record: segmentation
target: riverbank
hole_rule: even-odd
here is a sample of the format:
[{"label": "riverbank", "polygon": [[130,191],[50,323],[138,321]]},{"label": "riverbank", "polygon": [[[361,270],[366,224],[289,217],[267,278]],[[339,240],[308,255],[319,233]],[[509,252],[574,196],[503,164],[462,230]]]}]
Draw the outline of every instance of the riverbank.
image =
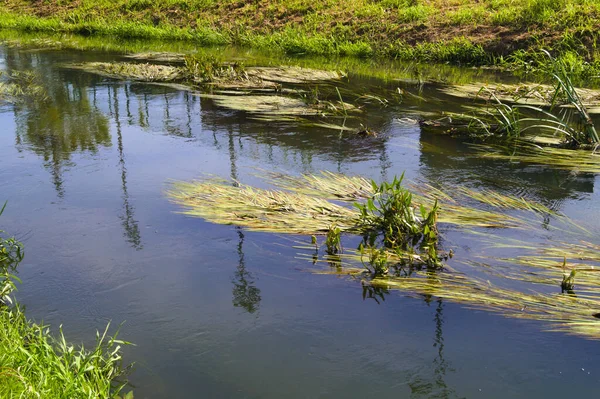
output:
[{"label": "riverbank", "polygon": [[193,41],[202,45],[236,44],[253,48],[274,49],[288,54],[373,56],[415,61],[475,65],[500,65],[522,69],[535,69],[545,62],[535,54],[542,48],[549,49],[567,61],[575,73],[587,77],[600,72],[600,56],[594,48],[598,38],[600,5],[590,0],[529,0],[517,2],[506,0],[459,0],[451,2],[439,0],[421,1],[396,0],[337,2],[322,0],[225,0],[193,0],[77,1],[47,2],[24,0],[6,0],[0,7],[0,29],[77,33],[87,35],[109,35],[124,38],[134,38]]}]

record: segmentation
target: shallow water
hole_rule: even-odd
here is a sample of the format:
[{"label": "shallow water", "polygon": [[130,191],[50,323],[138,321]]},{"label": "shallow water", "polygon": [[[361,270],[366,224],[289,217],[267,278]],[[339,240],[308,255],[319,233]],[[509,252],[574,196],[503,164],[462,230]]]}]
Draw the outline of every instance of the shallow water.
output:
[{"label": "shallow water", "polygon": [[[115,52],[51,51],[1,48],[0,67],[4,70],[33,70],[41,74],[52,101],[44,106],[28,103],[0,107],[0,199],[9,201],[1,226],[25,242],[26,257],[19,274],[23,281],[18,293],[30,317],[63,327],[69,339],[76,341],[88,340],[111,319],[114,326],[122,322],[121,336],[137,345],[126,349],[127,360],[138,364],[132,378],[136,398],[200,397],[239,398],[393,397],[398,398],[528,398],[591,397],[600,385],[599,348],[596,342],[557,333],[542,332],[543,323],[505,318],[433,298],[410,299],[395,291],[385,294],[385,301],[363,300],[361,284],[346,278],[311,274],[311,264],[295,257],[292,240],[304,238],[249,232],[184,216],[163,195],[171,180],[189,180],[210,174],[260,185],[260,169],[295,173],[328,170],[383,180],[405,172],[409,179],[493,189],[536,199],[592,227],[600,218],[596,176],[471,158],[468,146],[456,139],[423,131],[415,124],[398,122],[402,118],[458,108],[457,100],[440,95],[433,87],[393,80],[394,68],[388,67],[386,80],[352,74],[341,86],[390,96],[399,87],[413,94],[384,108],[371,105],[353,124],[366,123],[381,134],[376,138],[359,139],[334,130],[254,120],[248,114],[217,108],[210,100],[166,87],[116,81],[62,68],[66,62],[121,60]],[[478,245],[450,232],[446,243],[469,255],[478,254]],[[486,79],[504,79],[501,75],[486,72]]]}]

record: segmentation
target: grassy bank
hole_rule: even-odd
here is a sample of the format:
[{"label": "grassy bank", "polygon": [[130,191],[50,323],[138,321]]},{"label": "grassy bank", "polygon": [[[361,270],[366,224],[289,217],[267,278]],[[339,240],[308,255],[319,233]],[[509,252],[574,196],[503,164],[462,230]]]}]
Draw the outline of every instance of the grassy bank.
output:
[{"label": "grassy bank", "polygon": [[[11,298],[17,279],[13,274],[23,257],[22,244],[0,232],[0,398],[69,398],[117,398],[127,383],[122,380],[127,370],[123,368],[120,347],[124,342],[108,336],[106,330],[101,334],[97,334],[95,345],[90,349],[68,343],[60,329],[57,335],[51,334],[48,326],[36,323],[27,319],[21,306]],[[130,392],[124,398],[134,398]]]},{"label": "grassy bank", "polygon": [[433,62],[463,63],[476,65],[510,63],[526,69],[539,62],[530,56],[533,49],[550,48],[569,61],[579,73],[591,75],[600,69],[600,58],[596,49],[599,29],[600,4],[593,0],[354,0],[346,2],[327,0],[68,0],[59,1],[30,0],[6,0],[0,7],[0,27],[31,31],[69,32],[90,35],[113,35],[117,37],[180,40],[190,40],[203,45],[237,44],[251,47],[275,49],[291,54],[377,56]]}]

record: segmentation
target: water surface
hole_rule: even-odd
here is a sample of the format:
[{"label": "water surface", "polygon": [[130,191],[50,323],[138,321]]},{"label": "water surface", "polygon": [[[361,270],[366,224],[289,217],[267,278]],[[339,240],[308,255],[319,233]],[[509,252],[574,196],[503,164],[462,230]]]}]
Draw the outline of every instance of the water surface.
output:
[{"label": "water surface", "polygon": [[[422,98],[407,96],[385,108],[370,106],[360,120],[379,132],[379,137],[363,140],[329,129],[256,121],[248,114],[222,109],[193,93],[140,83],[120,82],[64,68],[67,62],[121,60],[119,53],[29,49],[1,48],[0,67],[7,71],[33,70],[41,75],[51,103],[4,104],[0,109],[0,199],[10,202],[2,219],[2,228],[17,235],[26,245],[26,257],[20,270],[19,300],[27,305],[28,316],[63,328],[70,339],[86,342],[110,320],[121,327],[121,336],[137,345],[126,349],[126,358],[138,365],[132,377],[136,398],[340,398],[344,397],[419,398],[529,398],[590,397],[600,388],[599,347],[594,341],[542,331],[542,323],[507,319],[433,298],[409,298],[398,292],[384,293],[384,300],[363,299],[361,283],[346,278],[311,274],[311,265],[297,258],[291,241],[302,238],[250,232],[180,215],[164,194],[171,180],[189,180],[210,174],[260,185],[260,169],[297,173],[327,170],[384,180],[406,171],[407,178],[492,189],[536,199],[577,219],[600,220],[595,176],[472,158],[461,140],[422,131],[418,125],[397,121],[426,112],[457,109],[456,100],[440,95],[435,88],[393,79],[394,69],[389,67],[386,80],[351,73],[342,87],[358,87],[384,94],[403,88]],[[447,241],[465,253],[478,253],[477,245],[450,234]],[[487,79],[503,79],[502,75],[488,72]]]}]

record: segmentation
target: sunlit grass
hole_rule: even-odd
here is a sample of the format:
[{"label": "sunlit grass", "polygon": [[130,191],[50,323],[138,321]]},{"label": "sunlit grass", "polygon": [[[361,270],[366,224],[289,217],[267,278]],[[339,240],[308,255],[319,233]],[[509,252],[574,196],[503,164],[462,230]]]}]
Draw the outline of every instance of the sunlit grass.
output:
[{"label": "sunlit grass", "polygon": [[[595,22],[600,6],[592,0],[562,0],[558,1],[534,0],[513,1],[509,0],[460,0],[449,3],[441,0],[415,1],[386,1],[354,0],[347,2],[296,0],[276,0],[240,3],[233,1],[162,0],[153,2],[137,0],[66,1],[45,3],[43,8],[25,0],[6,0],[0,8],[0,27],[27,31],[66,32],[90,35],[112,35],[124,38],[187,40],[204,45],[234,44],[280,51],[288,54],[347,55],[360,57],[383,56],[424,61],[478,64],[505,63],[525,69],[544,66],[537,62],[529,63],[531,51],[543,46],[555,49],[557,54],[569,52],[576,55],[574,65],[578,66],[578,74],[590,77],[598,69],[598,59],[592,44],[598,38]],[[495,37],[497,32],[505,33],[500,47]]]}]

